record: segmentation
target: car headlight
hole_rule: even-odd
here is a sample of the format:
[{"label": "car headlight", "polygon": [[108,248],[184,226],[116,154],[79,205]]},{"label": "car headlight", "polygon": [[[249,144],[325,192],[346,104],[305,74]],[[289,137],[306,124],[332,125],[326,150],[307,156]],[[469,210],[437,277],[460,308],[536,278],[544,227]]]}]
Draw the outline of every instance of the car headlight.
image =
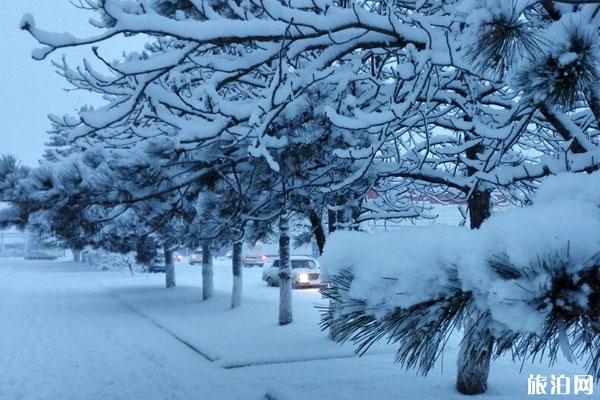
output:
[{"label": "car headlight", "polygon": [[305,273],[300,273],[298,277],[298,281],[302,283],[308,283],[309,281],[309,275]]}]

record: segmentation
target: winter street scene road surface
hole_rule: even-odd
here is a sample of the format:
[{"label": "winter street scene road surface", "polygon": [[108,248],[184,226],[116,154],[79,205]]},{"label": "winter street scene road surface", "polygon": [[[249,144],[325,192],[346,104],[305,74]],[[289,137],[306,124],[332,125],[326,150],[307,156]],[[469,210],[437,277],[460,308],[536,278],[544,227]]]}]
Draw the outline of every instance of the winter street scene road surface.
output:
[{"label": "winter street scene road surface", "polygon": [[[315,307],[327,304],[315,289],[294,290],[295,322],[280,328],[276,320],[278,289],[268,287],[260,280],[261,270],[255,269],[244,270],[244,306],[238,309],[230,309],[231,270],[227,259],[215,260],[215,296],[210,301],[202,302],[201,268],[180,261],[175,266],[178,276],[178,286],[166,292],[160,274],[136,273],[132,276],[128,271],[103,271],[87,264],[61,260],[51,261],[28,261],[7,257],[0,265],[0,272],[3,277],[0,298],[1,337],[0,335],[0,399],[301,399],[330,398],[343,399],[458,399],[464,397],[453,390],[456,368],[452,360],[456,355],[458,337],[446,346],[445,359],[426,377],[399,369],[394,363],[395,346],[378,345],[362,358],[357,358],[351,345],[337,345],[319,329],[319,312]],[[505,399],[527,398],[527,377],[531,373],[549,376],[560,373],[570,376],[583,373],[583,369],[563,362],[552,368],[542,365],[525,366],[521,374],[508,359],[494,362],[489,393],[482,398]]]},{"label": "winter street scene road surface", "polygon": [[0,0],[0,400],[292,400],[587,399],[600,395],[600,0]]}]

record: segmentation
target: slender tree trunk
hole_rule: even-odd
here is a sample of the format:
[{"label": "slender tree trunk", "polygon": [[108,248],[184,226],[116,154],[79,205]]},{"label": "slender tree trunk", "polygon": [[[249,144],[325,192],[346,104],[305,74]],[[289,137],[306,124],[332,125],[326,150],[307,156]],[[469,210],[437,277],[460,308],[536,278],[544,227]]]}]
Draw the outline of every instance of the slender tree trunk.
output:
[{"label": "slender tree trunk", "polygon": [[[328,209],[328,224],[329,234],[334,232],[338,229],[337,222],[347,222],[343,220],[343,214],[339,211],[334,212]],[[333,326],[331,326],[328,331],[328,337],[332,340],[337,342],[339,335],[338,330]],[[329,308],[333,310],[337,308],[336,305],[336,300],[329,298]]]},{"label": "slender tree trunk", "polygon": [[460,347],[457,365],[458,376],[457,377],[457,389],[460,393],[468,395],[474,395],[484,393],[487,389],[487,382],[489,374],[493,345],[493,340],[489,331],[490,318],[489,314],[473,311],[465,325],[465,333]]},{"label": "slender tree trunk", "polygon": [[204,241],[202,245],[202,279],[203,297],[203,301],[213,297],[214,293],[213,270],[213,260],[210,243],[208,241]]},{"label": "slender tree trunk", "polygon": [[81,260],[81,250],[77,249],[72,249],[73,259],[74,262],[80,262]]},{"label": "slender tree trunk", "polygon": [[292,271],[290,257],[289,221],[287,216],[281,216],[279,226],[280,233],[279,242],[279,270],[278,274],[279,280],[280,297],[279,308],[279,325],[286,325],[292,322],[292,294],[293,286]]},{"label": "slender tree trunk", "polygon": [[[490,318],[488,314],[481,314],[474,310],[464,326],[465,333],[460,347],[457,365],[457,390],[461,393],[469,395],[480,394],[486,392],[493,346],[493,340],[489,331]],[[491,193],[487,191],[474,191],[469,201],[470,229],[478,229],[491,214]]]},{"label": "slender tree trunk", "polygon": [[469,201],[469,205],[470,228],[473,229],[479,229],[485,220],[490,217],[491,213],[491,193],[488,191],[474,191]]},{"label": "slender tree trunk", "polygon": [[242,274],[242,242],[236,241],[233,245],[232,269],[233,275],[233,285],[231,303],[231,308],[235,308],[241,306],[242,302],[242,289],[243,285]]},{"label": "slender tree trunk", "polygon": [[326,237],[325,232],[323,228],[321,214],[314,210],[310,210],[308,216],[311,226],[319,251],[319,255],[323,255],[324,245],[325,247]]},{"label": "slender tree trunk", "polygon": [[165,273],[165,284],[167,288],[176,286],[175,275],[174,263],[173,258],[173,251],[166,246],[164,246],[165,268],[166,266]]},{"label": "slender tree trunk", "polygon": [[134,273],[133,266],[131,262],[129,262],[127,263],[129,271],[131,276],[132,276],[136,275]]}]

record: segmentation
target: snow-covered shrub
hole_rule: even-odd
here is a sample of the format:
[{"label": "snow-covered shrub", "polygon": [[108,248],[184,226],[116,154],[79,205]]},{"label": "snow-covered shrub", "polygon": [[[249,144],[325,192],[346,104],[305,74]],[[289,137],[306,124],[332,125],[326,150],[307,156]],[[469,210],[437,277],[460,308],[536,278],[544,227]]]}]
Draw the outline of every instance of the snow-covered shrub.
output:
[{"label": "snow-covered shrub", "polygon": [[106,271],[121,271],[119,272],[129,271],[133,274],[133,271],[139,271],[143,269],[141,265],[137,263],[135,253],[120,254],[98,249],[86,249],[85,256],[89,264],[95,267],[99,270]]},{"label": "snow-covered shrub", "polygon": [[[359,351],[364,351],[375,341],[386,337],[398,346],[397,360],[407,367],[415,367],[425,374],[432,368],[448,336],[469,317],[476,314],[490,317],[485,331],[495,340],[494,354],[498,356],[509,350],[519,359],[544,355],[552,362],[560,350],[570,360],[584,360],[591,373],[597,376],[600,371],[600,267],[600,175],[571,174],[551,178],[541,187],[532,206],[510,210],[492,217],[478,230],[442,227],[410,228],[397,232],[374,235],[352,232],[334,233],[327,243],[322,263],[331,285],[323,294],[333,300],[323,313],[322,324],[339,332],[338,340],[350,340],[357,343]],[[484,333],[479,340],[489,340]]]}]

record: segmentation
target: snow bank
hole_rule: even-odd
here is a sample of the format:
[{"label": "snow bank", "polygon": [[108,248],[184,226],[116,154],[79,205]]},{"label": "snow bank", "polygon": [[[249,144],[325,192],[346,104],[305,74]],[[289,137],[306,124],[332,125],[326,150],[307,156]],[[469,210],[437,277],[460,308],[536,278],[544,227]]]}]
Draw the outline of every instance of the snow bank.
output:
[{"label": "snow bank", "polygon": [[[351,298],[364,300],[370,313],[379,317],[398,307],[404,308],[429,300],[439,298],[457,289],[472,293],[477,307],[490,312],[494,320],[513,332],[537,332],[555,305],[547,298],[553,280],[560,271],[565,272],[576,281],[578,274],[594,262],[600,249],[600,174],[566,174],[550,178],[540,188],[532,206],[514,209],[492,216],[479,230],[471,231],[465,228],[435,226],[406,228],[401,231],[377,234],[350,232],[335,233],[329,238],[321,263],[326,277],[330,279],[344,270],[350,271],[354,277],[349,292]],[[585,306],[589,290],[585,285],[571,294],[573,303]],[[510,274],[498,270],[498,264],[508,266]]]}]

